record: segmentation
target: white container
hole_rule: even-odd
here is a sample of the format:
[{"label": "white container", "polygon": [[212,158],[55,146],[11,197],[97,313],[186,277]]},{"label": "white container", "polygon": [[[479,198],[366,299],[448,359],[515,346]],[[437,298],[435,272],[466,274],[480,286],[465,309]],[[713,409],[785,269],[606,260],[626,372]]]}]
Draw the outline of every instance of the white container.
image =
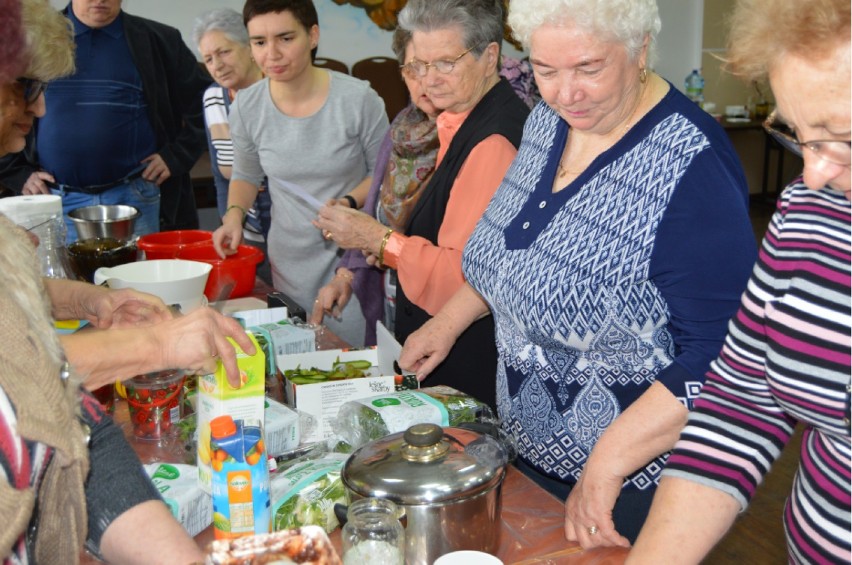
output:
[{"label": "white container", "polygon": [[490,554],[484,552],[469,550],[464,550],[460,551],[455,551],[444,555],[435,560],[434,565],[503,565],[502,560]]},{"label": "white container", "polygon": [[94,284],[99,285],[105,283],[111,288],[116,289],[130,288],[158,296],[168,305],[178,307],[182,313],[186,313],[204,305],[204,290],[212,265],[205,263],[173,259],[135,262],[108,268],[102,267],[96,270],[94,276]]}]

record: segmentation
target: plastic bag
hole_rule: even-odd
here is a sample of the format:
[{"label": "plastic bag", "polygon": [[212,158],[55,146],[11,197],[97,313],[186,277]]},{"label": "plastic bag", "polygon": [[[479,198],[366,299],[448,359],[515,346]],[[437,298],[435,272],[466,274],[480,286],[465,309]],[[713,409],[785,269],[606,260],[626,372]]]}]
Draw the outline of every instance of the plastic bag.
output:
[{"label": "plastic bag", "polygon": [[354,449],[374,440],[393,433],[404,431],[412,425],[420,423],[432,423],[443,426],[457,426],[462,423],[485,422],[493,423],[497,420],[490,408],[479,400],[447,386],[436,386],[413,391],[402,391],[346,402],[338,410],[334,432]]}]

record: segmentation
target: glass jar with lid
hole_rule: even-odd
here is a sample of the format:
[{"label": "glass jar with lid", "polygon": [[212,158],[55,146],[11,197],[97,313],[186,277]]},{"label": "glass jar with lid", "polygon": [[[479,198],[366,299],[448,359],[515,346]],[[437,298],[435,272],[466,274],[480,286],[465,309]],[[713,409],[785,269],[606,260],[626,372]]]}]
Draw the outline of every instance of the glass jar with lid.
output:
[{"label": "glass jar with lid", "polygon": [[399,518],[400,512],[396,504],[390,500],[378,498],[364,498],[352,502],[347,513],[347,521],[342,530],[343,565],[404,565],[405,545],[405,534]]}]

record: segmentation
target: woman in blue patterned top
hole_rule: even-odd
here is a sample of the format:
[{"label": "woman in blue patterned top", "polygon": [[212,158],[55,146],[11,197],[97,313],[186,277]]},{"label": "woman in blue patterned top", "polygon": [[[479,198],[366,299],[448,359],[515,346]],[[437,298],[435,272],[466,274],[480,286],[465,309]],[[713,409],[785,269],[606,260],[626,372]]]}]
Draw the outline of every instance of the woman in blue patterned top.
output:
[{"label": "woman in blue patterned top", "polygon": [[663,467],[712,360],[717,354],[757,253],[747,211],[748,189],[739,161],[723,129],[708,115],[650,69],[659,21],[656,0],[512,0],[509,21],[516,35],[530,50],[535,77],[543,99],[528,119],[519,153],[464,250],[463,265],[467,283],[423,329],[409,338],[399,363],[423,377],[441,360],[457,335],[473,320],[491,313],[495,319],[498,354],[497,395],[500,419],[519,445],[519,468],[566,502],[565,536],[585,547],[628,544],[634,540],[644,520]]}]

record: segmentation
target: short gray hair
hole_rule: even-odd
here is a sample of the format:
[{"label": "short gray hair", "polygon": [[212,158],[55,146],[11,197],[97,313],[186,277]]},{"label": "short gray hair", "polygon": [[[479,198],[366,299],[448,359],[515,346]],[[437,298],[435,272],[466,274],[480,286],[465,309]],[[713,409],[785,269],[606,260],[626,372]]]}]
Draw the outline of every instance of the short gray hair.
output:
[{"label": "short gray hair", "polygon": [[406,64],[405,57],[405,51],[411,41],[412,36],[410,31],[409,31],[398,26],[394,31],[392,38],[392,48],[401,66],[402,65]]},{"label": "short gray hair", "polygon": [[603,36],[623,45],[634,60],[640,53],[646,35],[650,38],[647,58],[649,67],[655,61],[656,53],[655,40],[661,25],[656,0],[511,0],[509,7],[508,23],[515,37],[528,49],[531,37],[535,30],[545,24],[560,24],[571,22],[591,33]]},{"label": "short gray hair", "polygon": [[465,45],[477,57],[481,56],[488,44],[495,42],[502,50],[503,26],[503,15],[502,0],[410,0],[398,15],[398,26],[410,32],[428,32],[455,27],[461,28]]},{"label": "short gray hair", "polygon": [[224,8],[208,11],[198,16],[195,20],[193,28],[193,37],[194,43],[197,47],[205,34],[211,31],[222,31],[228,39],[234,42],[247,46],[249,43],[249,37],[241,14],[230,8]]}]

